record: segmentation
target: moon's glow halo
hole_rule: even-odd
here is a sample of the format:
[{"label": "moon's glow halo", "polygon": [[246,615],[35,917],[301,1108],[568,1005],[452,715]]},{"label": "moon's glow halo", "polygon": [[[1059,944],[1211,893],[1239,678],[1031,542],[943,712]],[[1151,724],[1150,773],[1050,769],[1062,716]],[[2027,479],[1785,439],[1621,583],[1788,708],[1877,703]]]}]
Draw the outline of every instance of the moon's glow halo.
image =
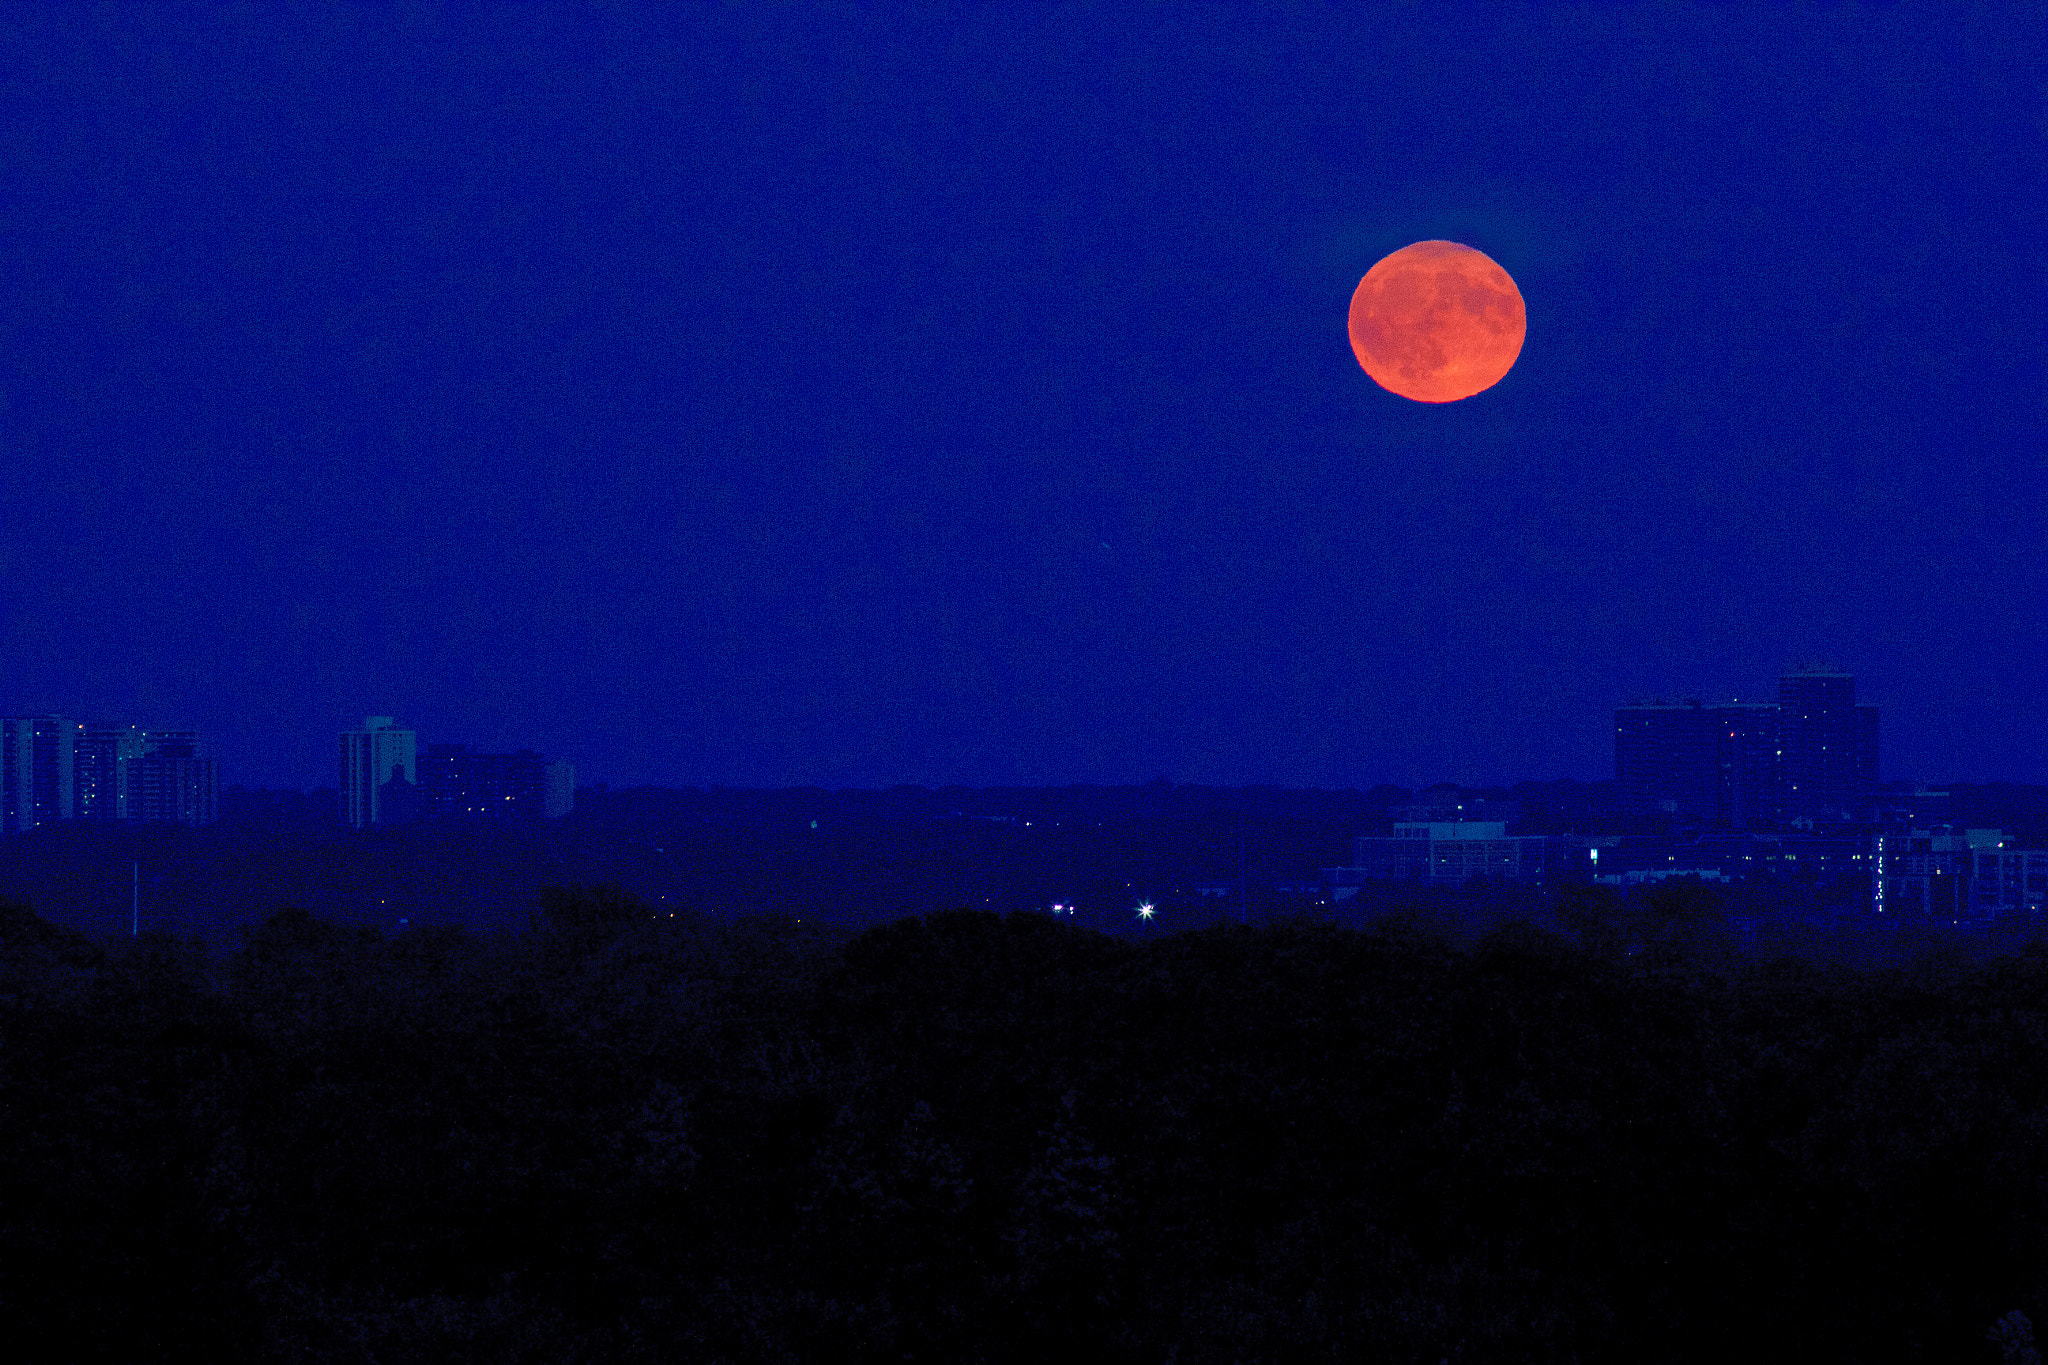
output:
[{"label": "moon's glow halo", "polygon": [[1389,391],[1420,402],[1445,403],[1469,397],[1495,385],[1514,366],[1527,331],[1524,301],[1510,275],[1482,252],[1455,242],[1430,240],[1408,245],[1378,261],[1361,280],[1352,298],[1347,326],[1352,347],[1367,375]]}]

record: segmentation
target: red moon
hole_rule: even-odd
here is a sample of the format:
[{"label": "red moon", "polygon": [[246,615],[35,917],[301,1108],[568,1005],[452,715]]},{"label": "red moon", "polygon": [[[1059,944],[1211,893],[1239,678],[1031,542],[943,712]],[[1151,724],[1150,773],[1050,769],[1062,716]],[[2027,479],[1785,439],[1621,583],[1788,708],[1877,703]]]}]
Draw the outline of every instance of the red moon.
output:
[{"label": "red moon", "polygon": [[1414,243],[1383,258],[1361,279],[1350,304],[1348,328],[1352,348],[1365,372],[1384,389],[1419,402],[1445,403],[1467,398],[1495,385],[1515,364],[1525,339],[1526,319],[1523,299],[1509,274],[1482,252],[1458,243],[1432,240]]}]

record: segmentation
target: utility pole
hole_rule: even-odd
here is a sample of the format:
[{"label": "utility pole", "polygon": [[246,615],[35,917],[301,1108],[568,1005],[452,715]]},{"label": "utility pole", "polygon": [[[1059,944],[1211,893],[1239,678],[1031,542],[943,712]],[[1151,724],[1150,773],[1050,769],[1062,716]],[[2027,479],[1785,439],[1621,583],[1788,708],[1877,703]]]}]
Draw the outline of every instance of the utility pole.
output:
[{"label": "utility pole", "polygon": [[132,864],[131,894],[131,937],[139,937],[139,859]]}]

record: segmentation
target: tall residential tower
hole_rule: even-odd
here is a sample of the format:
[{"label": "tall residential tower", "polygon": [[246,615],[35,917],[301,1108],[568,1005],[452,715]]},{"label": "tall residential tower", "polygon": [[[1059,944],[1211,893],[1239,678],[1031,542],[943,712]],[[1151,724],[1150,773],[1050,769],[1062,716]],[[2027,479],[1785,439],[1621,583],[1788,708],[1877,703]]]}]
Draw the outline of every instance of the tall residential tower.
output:
[{"label": "tall residential tower", "polygon": [[1781,770],[1785,818],[1828,822],[1857,819],[1877,788],[1877,707],[1857,705],[1853,677],[1825,664],[1797,668],[1781,677],[1779,698]]},{"label": "tall residential tower", "polygon": [[1865,818],[1878,784],[1878,709],[1855,701],[1853,677],[1825,666],[1795,669],[1781,677],[1778,702],[1638,701],[1615,711],[1616,780],[1637,819],[1666,819],[1735,831],[1770,832],[1796,820],[1841,824]]},{"label": "tall residential tower", "polygon": [[0,830],[21,831],[55,821],[72,819],[75,813],[73,726],[59,715],[0,718]]},{"label": "tall residential tower", "polygon": [[408,821],[416,812],[416,790],[417,772],[415,731],[397,729],[393,717],[371,715],[360,729],[340,734],[340,795],[342,819],[355,828]]}]

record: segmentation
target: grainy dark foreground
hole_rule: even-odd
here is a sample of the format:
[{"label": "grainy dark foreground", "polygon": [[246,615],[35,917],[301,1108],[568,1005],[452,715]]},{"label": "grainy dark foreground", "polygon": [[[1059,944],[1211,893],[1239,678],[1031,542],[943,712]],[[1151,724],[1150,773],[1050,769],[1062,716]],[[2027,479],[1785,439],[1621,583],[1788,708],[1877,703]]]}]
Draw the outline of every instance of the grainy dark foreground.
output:
[{"label": "grainy dark foreground", "polygon": [[663,917],[606,893],[555,893],[531,933],[490,939],[442,929],[388,939],[283,912],[223,959],[165,937],[97,945],[13,908],[0,932],[0,1292],[16,1359],[158,1361],[1041,1361],[1109,1349],[1125,1361],[2024,1360],[2048,1280],[2048,956],[2036,948],[1977,967],[1933,957],[1889,974],[1737,961],[1669,947],[1613,958],[1519,924],[1463,947],[1407,926],[1223,928],[1128,944],[1034,915],[939,914],[846,937],[787,919],[719,926]]}]

